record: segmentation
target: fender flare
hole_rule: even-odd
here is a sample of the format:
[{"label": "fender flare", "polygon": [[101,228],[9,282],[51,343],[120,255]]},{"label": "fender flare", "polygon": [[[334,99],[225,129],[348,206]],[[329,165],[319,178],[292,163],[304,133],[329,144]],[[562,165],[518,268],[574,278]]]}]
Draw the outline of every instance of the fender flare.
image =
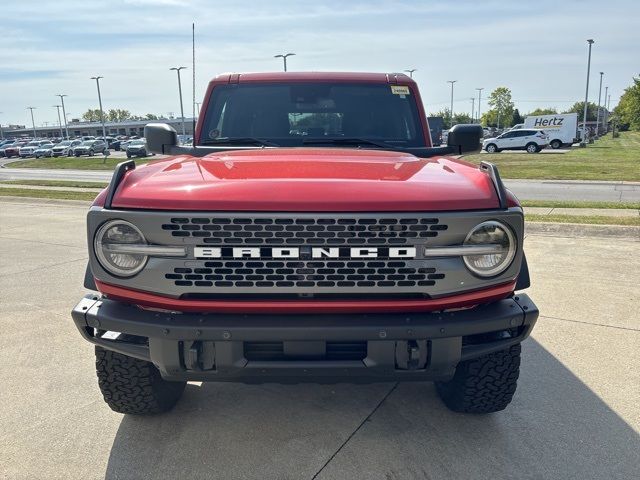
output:
[{"label": "fender flare", "polygon": [[516,283],[515,290],[522,290],[530,287],[530,278],[526,256],[523,252],[523,254],[520,271],[518,275]]}]

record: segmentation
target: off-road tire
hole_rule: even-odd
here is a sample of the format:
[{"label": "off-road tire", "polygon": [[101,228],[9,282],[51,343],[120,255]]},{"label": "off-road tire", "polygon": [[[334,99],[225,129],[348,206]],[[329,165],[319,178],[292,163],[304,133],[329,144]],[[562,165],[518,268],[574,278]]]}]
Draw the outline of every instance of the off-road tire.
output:
[{"label": "off-road tire", "polygon": [[557,149],[561,148],[562,144],[563,143],[559,140],[555,139],[549,143],[552,149]]},{"label": "off-road tire", "polygon": [[[494,153],[498,153],[499,151],[496,145],[494,144],[488,144],[486,148],[487,153],[491,153],[490,154]],[[491,149],[492,151],[489,150]]]},{"label": "off-road tire", "polygon": [[152,363],[107,350],[97,346],[95,347],[96,369],[99,386],[105,401],[111,409],[118,413],[144,415],[161,413],[172,409],[180,398],[187,382],[172,382],[164,380],[157,369]]},{"label": "off-road tire", "polygon": [[506,349],[495,352],[470,360],[462,362],[458,365],[453,379],[447,382],[436,382],[436,388],[439,395],[449,409],[456,412],[484,414],[500,411],[506,408],[511,401],[516,390],[520,364],[521,345],[517,344]]},{"label": "off-road tire", "polygon": [[525,148],[528,154],[538,153],[541,150],[538,145],[532,142],[532,143],[527,144]]}]

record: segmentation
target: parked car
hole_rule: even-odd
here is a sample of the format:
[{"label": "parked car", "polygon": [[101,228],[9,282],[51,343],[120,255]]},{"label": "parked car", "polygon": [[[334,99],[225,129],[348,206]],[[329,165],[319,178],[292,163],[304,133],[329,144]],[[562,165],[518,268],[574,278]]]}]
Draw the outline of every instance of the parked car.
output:
[{"label": "parked car", "polygon": [[482,148],[489,153],[496,153],[502,150],[525,150],[529,153],[537,153],[548,145],[548,136],[541,130],[520,129],[518,130],[508,131],[496,137],[484,139]]},{"label": "parked car", "polygon": [[13,140],[9,140],[2,142],[2,144],[0,146],[0,157],[5,157],[5,149],[15,145],[16,142]]},{"label": "parked car", "polygon": [[79,145],[74,148],[74,155],[77,157],[84,155],[92,156],[98,153],[102,153],[108,148],[105,142],[101,140],[88,140]]},{"label": "parked car", "polygon": [[83,143],[79,140],[66,140],[59,143],[52,148],[52,152],[54,157],[63,156],[69,156],[73,155],[73,148]]},{"label": "parked car", "polygon": [[127,158],[138,157],[145,157],[149,155],[147,147],[146,140],[144,139],[137,139],[129,142],[126,148],[126,152]]},{"label": "parked car", "polygon": [[122,140],[121,142],[120,140],[119,149],[121,151],[125,151],[126,153],[126,150],[129,144],[132,140]]},{"label": "parked car", "polygon": [[36,149],[38,149],[43,142],[44,144],[44,142],[36,140],[37,141],[32,141],[28,143],[19,149],[19,156],[22,158],[27,158],[33,156]]},{"label": "parked car", "polygon": [[3,148],[5,157],[10,158],[19,156],[20,147],[21,148],[27,145],[27,142],[17,142],[4,147]]},{"label": "parked car", "polygon": [[54,143],[42,143],[34,152],[34,154],[35,158],[46,157],[53,157],[53,153],[52,148],[54,147]]}]

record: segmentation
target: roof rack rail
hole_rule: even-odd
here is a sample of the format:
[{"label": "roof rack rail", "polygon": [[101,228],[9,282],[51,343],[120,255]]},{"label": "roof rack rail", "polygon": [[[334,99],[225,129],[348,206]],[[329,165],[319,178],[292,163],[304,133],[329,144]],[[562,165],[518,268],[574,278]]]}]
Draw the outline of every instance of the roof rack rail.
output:
[{"label": "roof rack rail", "polygon": [[127,171],[135,169],[135,160],[127,160],[129,161],[122,162],[116,165],[115,169],[109,184],[107,188],[107,192],[104,204],[104,209],[111,209],[114,196],[118,186],[123,178]]},{"label": "roof rack rail", "polygon": [[480,166],[480,170],[488,174],[493,184],[497,194],[499,202],[499,207],[502,209],[507,209],[507,202],[506,191],[503,183],[501,179],[499,174],[498,169],[494,164],[485,161],[481,161]]}]

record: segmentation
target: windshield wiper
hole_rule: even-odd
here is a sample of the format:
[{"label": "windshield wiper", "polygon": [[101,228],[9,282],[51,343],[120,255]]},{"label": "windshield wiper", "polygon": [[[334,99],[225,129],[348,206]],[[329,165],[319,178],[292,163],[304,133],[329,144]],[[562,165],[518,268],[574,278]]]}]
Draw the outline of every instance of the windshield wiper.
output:
[{"label": "windshield wiper", "polygon": [[232,145],[251,144],[263,146],[268,146],[275,147],[279,146],[279,145],[270,141],[257,138],[253,137],[226,137],[224,138],[219,138],[207,141],[202,143],[202,145]]},{"label": "windshield wiper", "polygon": [[388,143],[384,141],[377,141],[369,139],[351,137],[345,138],[339,137],[341,138],[309,138],[303,140],[303,144],[324,144],[347,145],[368,145],[375,146],[386,149],[395,149],[402,148]]}]

